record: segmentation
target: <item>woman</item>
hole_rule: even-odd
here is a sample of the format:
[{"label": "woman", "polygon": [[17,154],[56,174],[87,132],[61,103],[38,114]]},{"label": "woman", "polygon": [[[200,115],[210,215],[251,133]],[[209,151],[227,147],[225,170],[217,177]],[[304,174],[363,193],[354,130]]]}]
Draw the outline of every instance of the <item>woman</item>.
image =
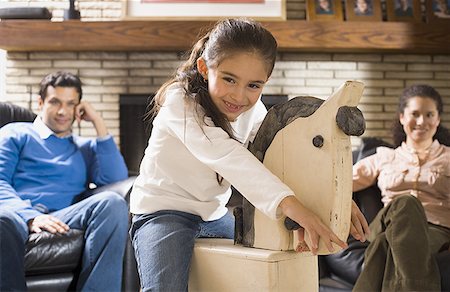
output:
[{"label": "woman", "polygon": [[353,170],[353,190],[358,191],[373,185],[376,181],[382,193],[382,199],[385,206],[377,215],[370,226],[371,233],[369,238],[370,244],[366,251],[363,271],[355,284],[354,291],[440,291],[440,275],[433,255],[450,247],[450,147],[445,146],[449,141],[449,131],[440,125],[440,117],[443,111],[442,98],[434,88],[426,85],[414,85],[404,90],[398,108],[398,120],[394,127],[394,142],[398,147],[394,149],[379,147],[377,153],[356,163]]}]

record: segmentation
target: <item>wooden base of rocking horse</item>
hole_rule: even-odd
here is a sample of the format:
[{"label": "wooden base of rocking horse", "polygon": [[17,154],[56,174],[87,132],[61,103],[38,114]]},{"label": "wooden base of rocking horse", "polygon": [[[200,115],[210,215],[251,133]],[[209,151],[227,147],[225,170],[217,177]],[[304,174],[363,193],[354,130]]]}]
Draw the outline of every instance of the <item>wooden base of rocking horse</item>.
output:
[{"label": "wooden base of rocking horse", "polygon": [[318,269],[317,256],[313,256],[309,253],[302,254],[294,252],[276,251],[238,246],[233,244],[233,240],[225,239],[198,239],[195,245],[189,280],[189,291],[239,292],[258,291],[284,292],[289,291],[318,291]]}]

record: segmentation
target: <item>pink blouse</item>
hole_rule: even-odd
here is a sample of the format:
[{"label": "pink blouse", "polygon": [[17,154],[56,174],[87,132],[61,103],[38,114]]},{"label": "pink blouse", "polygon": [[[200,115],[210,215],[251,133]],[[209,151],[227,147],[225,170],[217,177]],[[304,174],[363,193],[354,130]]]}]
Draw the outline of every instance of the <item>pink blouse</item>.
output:
[{"label": "pink blouse", "polygon": [[429,150],[429,153],[424,164],[420,165],[418,155],[404,143],[399,148],[393,149],[383,147],[379,147],[376,154],[361,160],[354,165],[353,170],[353,190],[358,191],[366,188],[374,184],[378,178],[377,184],[381,191],[382,195],[382,200],[385,206],[397,196],[408,194],[415,196],[422,202],[428,221],[432,223],[450,228],[450,147],[442,145],[435,139]]}]

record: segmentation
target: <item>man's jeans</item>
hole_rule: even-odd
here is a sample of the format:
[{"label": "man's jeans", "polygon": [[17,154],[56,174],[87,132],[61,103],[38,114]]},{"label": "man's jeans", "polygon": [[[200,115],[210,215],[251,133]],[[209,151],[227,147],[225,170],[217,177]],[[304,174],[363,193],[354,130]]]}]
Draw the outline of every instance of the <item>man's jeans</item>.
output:
[{"label": "man's jeans", "polygon": [[[58,218],[74,229],[85,230],[85,245],[82,257],[81,271],[77,285],[77,291],[120,291],[121,287],[123,258],[127,235],[128,209],[125,200],[119,195],[113,192],[106,191],[94,195],[68,207],[49,214]],[[16,213],[3,208],[0,211],[0,291],[25,291],[24,260],[25,246],[29,233],[27,225]]]},{"label": "man's jeans", "polygon": [[151,214],[137,215],[133,216],[133,221],[130,233],[133,243],[143,292],[150,291],[187,291],[190,263],[196,238],[205,237],[234,238],[234,219],[232,215],[228,213],[220,219],[208,222],[203,221],[199,216],[183,212],[175,211],[160,211]]}]

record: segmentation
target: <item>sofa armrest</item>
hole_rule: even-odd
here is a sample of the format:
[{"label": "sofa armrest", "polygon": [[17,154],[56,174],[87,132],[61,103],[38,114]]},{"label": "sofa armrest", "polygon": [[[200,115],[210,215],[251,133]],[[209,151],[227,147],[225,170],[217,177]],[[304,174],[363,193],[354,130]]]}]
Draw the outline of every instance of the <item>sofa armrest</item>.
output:
[{"label": "sofa armrest", "polygon": [[75,201],[80,201],[88,197],[101,192],[107,191],[111,191],[115,192],[120,195],[125,199],[128,201],[129,199],[129,194],[131,190],[133,184],[136,178],[136,176],[131,176],[121,181],[120,181],[92,189],[84,192],[77,197]]}]

